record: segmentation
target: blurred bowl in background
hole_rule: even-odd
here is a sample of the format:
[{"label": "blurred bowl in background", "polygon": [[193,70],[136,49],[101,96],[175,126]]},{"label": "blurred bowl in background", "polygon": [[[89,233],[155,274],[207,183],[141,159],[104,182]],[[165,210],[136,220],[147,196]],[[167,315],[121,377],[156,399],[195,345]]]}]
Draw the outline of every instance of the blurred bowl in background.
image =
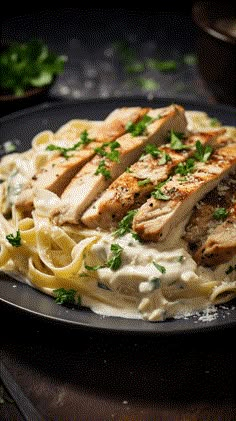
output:
[{"label": "blurred bowl in background", "polygon": [[214,1],[197,1],[193,6],[192,13],[194,21],[199,29],[197,44],[197,50],[199,70],[202,77],[211,92],[217,101],[227,104],[236,105],[236,26],[235,5],[227,1],[222,2]]}]

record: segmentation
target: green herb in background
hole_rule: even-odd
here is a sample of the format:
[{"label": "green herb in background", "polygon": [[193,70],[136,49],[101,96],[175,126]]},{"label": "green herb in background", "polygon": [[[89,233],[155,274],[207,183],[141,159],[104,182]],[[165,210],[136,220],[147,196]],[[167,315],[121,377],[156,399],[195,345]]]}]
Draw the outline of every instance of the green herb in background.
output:
[{"label": "green herb in background", "polygon": [[50,84],[55,76],[63,72],[66,58],[49,51],[48,46],[39,40],[33,40],[25,43],[13,43],[0,54],[0,90],[7,94],[14,94],[18,96],[23,95],[29,88],[39,88]]},{"label": "green herb in background", "polygon": [[148,59],[146,63],[148,68],[162,72],[172,72],[177,70],[178,64],[176,60],[164,60],[152,59]]},{"label": "green herb in background", "polygon": [[160,88],[160,84],[155,79],[151,78],[139,77],[141,78],[137,78],[135,82],[137,83],[137,85],[141,87],[141,89],[148,92],[157,90]]},{"label": "green herb in background", "polygon": [[183,61],[185,65],[186,64],[190,66],[193,66],[197,64],[197,56],[193,54],[187,54],[183,57]]}]

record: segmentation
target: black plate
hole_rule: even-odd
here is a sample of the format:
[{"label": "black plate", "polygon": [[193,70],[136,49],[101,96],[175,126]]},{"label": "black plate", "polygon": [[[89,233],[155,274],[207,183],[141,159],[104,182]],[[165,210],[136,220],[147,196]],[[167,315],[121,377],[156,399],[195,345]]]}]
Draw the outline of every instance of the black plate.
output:
[{"label": "black plate", "polygon": [[[0,300],[22,310],[26,311],[39,317],[79,327],[115,332],[165,335],[212,330],[220,328],[231,327],[236,324],[236,308],[232,303],[222,306],[218,311],[217,318],[209,322],[200,322],[196,316],[188,319],[170,320],[157,323],[111,317],[98,316],[89,310],[79,310],[71,309],[57,305],[52,298],[26,285],[19,283],[1,273],[0,284]],[[176,101],[172,99],[154,99],[150,101],[144,98],[134,98],[90,100],[51,104],[46,104],[9,115],[1,119],[0,136],[1,142],[12,141],[19,141],[21,151],[28,149],[33,136],[44,129],[55,130],[72,118],[102,119],[116,107],[137,105],[157,107],[166,106]],[[190,110],[197,110],[206,111],[210,116],[218,118],[224,125],[235,125],[235,109],[225,106],[201,104],[185,101],[177,101]]]}]

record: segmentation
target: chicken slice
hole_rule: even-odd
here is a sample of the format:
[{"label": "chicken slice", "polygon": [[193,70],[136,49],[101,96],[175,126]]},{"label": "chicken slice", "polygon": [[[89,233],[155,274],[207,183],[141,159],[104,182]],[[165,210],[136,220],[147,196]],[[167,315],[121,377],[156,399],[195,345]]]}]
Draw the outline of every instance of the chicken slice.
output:
[{"label": "chicken slice", "polygon": [[222,130],[193,134],[183,141],[187,148],[180,151],[172,150],[169,143],[158,148],[160,152],[157,157],[153,157],[150,153],[141,157],[139,161],[135,163],[129,168],[129,172],[124,173],[114,181],[104,193],[86,210],[81,219],[84,224],[92,228],[100,227],[105,228],[114,226],[126,215],[129,210],[137,209],[146,201],[157,184],[167,179],[172,169],[179,163],[184,161],[196,152],[195,144],[199,140],[204,147],[206,144],[213,145],[218,137],[226,131]]},{"label": "chicken slice", "polygon": [[208,161],[195,163],[194,171],[182,178],[179,174],[175,175],[156,191],[156,197],[151,197],[140,209],[135,216],[133,222],[133,230],[137,232],[142,239],[152,241],[163,241],[171,231],[175,229],[176,225],[183,221],[187,222],[193,208],[210,190],[214,189],[219,182],[236,169],[236,145],[231,146],[227,146],[217,149]]},{"label": "chicken slice", "polygon": [[[145,145],[149,142],[156,144],[162,143],[171,128],[177,130],[184,131],[186,127],[186,121],[183,107],[175,105],[167,108],[148,111],[148,115],[153,120],[146,126],[145,130],[141,135],[135,136],[129,133],[124,135],[118,139],[119,145],[117,149],[119,156],[117,161],[110,160],[107,156],[101,156],[98,154],[77,173],[65,190],[61,197],[62,200],[60,208],[54,209],[52,212],[55,222],[59,224],[69,223],[76,224],[80,221],[80,217],[85,210],[98,196],[103,191],[131,164],[137,160],[142,152]],[[106,147],[106,154],[110,151],[109,146]]]},{"label": "chicken slice", "polygon": [[25,213],[27,208],[29,212],[33,207],[33,188],[43,188],[53,192],[60,196],[70,181],[75,175],[95,154],[94,149],[104,142],[111,141],[124,134],[126,125],[129,121],[136,122],[148,112],[148,108],[133,107],[129,108],[124,107],[124,108],[114,110],[101,124],[95,124],[92,128],[88,130],[88,139],[94,139],[94,142],[89,143],[88,145],[73,152],[69,159],[60,155],[58,151],[58,155],[50,160],[42,167],[38,173],[33,176],[29,185],[23,190],[19,196],[16,204],[17,208],[23,208]]},{"label": "chicken slice", "polygon": [[224,180],[216,188],[203,198],[203,200],[194,208],[183,238],[188,242],[190,252],[197,263],[206,266],[212,266],[229,261],[236,253],[236,174]]}]

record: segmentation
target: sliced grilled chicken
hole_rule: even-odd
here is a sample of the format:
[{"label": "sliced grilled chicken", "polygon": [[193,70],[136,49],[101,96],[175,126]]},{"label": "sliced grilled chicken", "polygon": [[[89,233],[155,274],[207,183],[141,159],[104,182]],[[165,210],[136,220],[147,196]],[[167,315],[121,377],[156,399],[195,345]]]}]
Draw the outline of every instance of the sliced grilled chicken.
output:
[{"label": "sliced grilled chicken", "polygon": [[33,188],[43,188],[53,192],[60,196],[70,181],[81,168],[85,164],[95,155],[94,149],[100,145],[100,143],[107,142],[114,140],[125,132],[126,124],[130,121],[135,122],[142,118],[148,111],[148,108],[133,107],[129,108],[124,107],[113,111],[106,119],[103,123],[95,125],[95,127],[88,130],[88,137],[95,140],[82,149],[76,150],[69,159],[60,155],[60,153],[44,165],[38,173],[34,175],[30,183],[21,193],[18,198],[16,205],[19,208],[30,211],[33,206]]},{"label": "sliced grilled chicken", "polygon": [[156,198],[152,197],[142,206],[135,216],[133,222],[133,228],[139,235],[142,239],[152,241],[163,241],[173,228],[182,221],[187,221],[194,206],[200,200],[211,190],[215,188],[218,183],[230,173],[234,171],[236,167],[236,145],[218,148],[207,162],[200,162],[195,164],[194,171],[183,178],[178,174],[174,175],[164,186],[157,191]]},{"label": "sliced grilled chicken", "polygon": [[203,198],[203,200],[194,208],[185,232],[184,238],[188,243],[190,251],[197,263],[206,266],[212,266],[229,261],[236,253],[236,174],[224,180],[216,188]]},{"label": "sliced grilled chicken", "polygon": [[145,155],[137,162],[130,167],[129,172],[124,173],[114,181],[95,203],[94,203],[86,210],[81,219],[84,224],[92,228],[99,226],[103,228],[114,226],[124,217],[129,210],[133,209],[137,209],[147,200],[155,186],[159,183],[167,179],[172,169],[179,163],[184,161],[196,152],[195,143],[199,140],[204,147],[207,144],[213,145],[218,137],[223,134],[225,130],[220,130],[194,134],[183,140],[187,148],[180,151],[175,151],[171,149],[169,144],[159,147],[160,152],[155,158],[150,154]]},{"label": "sliced grilled chicken", "polygon": [[[61,197],[62,201],[60,209],[54,209],[52,212],[56,223],[61,224],[67,223],[77,224],[82,214],[85,210],[98,196],[103,191],[108,187],[110,183],[120,175],[127,167],[138,159],[143,150],[143,147],[149,142],[156,144],[162,143],[171,128],[178,130],[184,131],[186,127],[186,123],[184,111],[182,107],[176,105],[162,109],[151,110],[147,115],[153,119],[145,128],[145,130],[140,136],[134,136],[128,133],[118,139],[119,143],[117,150],[119,153],[119,158],[118,162],[110,160],[108,156],[101,156],[98,154],[77,173],[65,190]],[[109,153],[109,145],[104,152]]]}]

